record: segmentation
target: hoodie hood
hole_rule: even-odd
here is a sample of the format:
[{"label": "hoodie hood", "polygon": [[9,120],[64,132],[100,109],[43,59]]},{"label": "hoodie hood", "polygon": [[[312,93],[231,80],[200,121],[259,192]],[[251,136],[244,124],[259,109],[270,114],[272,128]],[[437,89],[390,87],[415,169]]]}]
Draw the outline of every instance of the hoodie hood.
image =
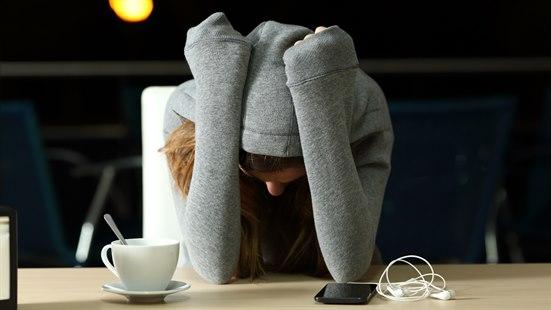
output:
[{"label": "hoodie hood", "polygon": [[[281,157],[301,156],[302,154],[295,112],[290,92],[286,84],[287,80],[283,58],[284,52],[296,42],[314,31],[302,26],[285,24],[274,21],[265,21],[253,29],[245,38],[251,42],[253,48],[250,57],[246,82],[244,86],[242,113],[241,148],[250,153]],[[196,88],[194,79],[185,82],[179,86],[174,95],[181,98],[180,105],[174,107],[177,113],[183,117],[194,121],[195,99]],[[220,14],[219,18],[226,18]]]},{"label": "hoodie hood", "polygon": [[253,47],[250,58],[247,79],[244,89],[241,148],[251,153],[283,157],[298,156],[302,155],[297,122],[291,94],[286,84],[287,80],[283,58],[285,51],[297,41],[303,39],[305,35],[313,32],[309,29],[301,26],[284,24],[273,21],[267,21],[259,25],[247,36],[251,41]]}]

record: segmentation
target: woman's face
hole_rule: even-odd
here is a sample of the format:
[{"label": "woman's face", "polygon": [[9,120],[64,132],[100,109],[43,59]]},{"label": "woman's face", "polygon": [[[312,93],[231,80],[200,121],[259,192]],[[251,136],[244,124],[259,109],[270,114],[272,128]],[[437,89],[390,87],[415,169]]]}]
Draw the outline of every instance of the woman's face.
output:
[{"label": "woman's face", "polygon": [[284,191],[286,186],[290,183],[304,176],[306,173],[304,166],[297,166],[293,167],[289,167],[279,171],[268,172],[252,171],[243,171],[247,174],[258,179],[266,184],[267,189],[269,193],[273,196],[277,196],[281,195]]}]

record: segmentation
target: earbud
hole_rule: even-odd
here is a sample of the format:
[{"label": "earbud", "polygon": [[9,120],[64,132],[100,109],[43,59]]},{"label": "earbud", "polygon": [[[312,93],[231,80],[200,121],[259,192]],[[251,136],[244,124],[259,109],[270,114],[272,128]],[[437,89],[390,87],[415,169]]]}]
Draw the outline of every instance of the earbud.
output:
[{"label": "earbud", "polygon": [[442,291],[435,293],[430,294],[429,296],[433,298],[443,300],[447,300],[454,299],[455,297],[455,291],[453,290],[442,290]]},{"label": "earbud", "polygon": [[405,295],[403,290],[399,287],[395,287],[391,285],[389,285],[386,289],[395,297],[403,297]]}]

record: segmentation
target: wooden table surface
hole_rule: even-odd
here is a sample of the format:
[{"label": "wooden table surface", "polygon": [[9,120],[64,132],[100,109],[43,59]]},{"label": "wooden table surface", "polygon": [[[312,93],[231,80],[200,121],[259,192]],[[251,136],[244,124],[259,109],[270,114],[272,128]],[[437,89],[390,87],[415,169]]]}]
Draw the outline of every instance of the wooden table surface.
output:
[{"label": "wooden table surface", "polygon": [[[101,291],[101,285],[107,282],[116,282],[116,278],[105,268],[63,268],[61,269],[19,269],[19,309],[132,309],[216,309],[223,308],[246,309],[331,309],[344,306],[325,305],[314,302],[313,297],[327,281],[322,279],[298,275],[270,274],[252,283],[244,279],[228,285],[214,285],[205,283],[195,272],[188,268],[177,269],[174,279],[185,281],[191,284],[190,290],[168,296],[163,304],[129,304],[123,296]],[[451,288],[456,290],[457,300],[443,301],[432,299],[414,302],[392,302],[376,296],[366,305],[354,305],[349,308],[387,309],[551,309],[551,264],[501,264],[497,265],[436,265],[435,270],[446,278]],[[397,266],[392,269],[391,276],[393,280],[404,280],[414,275],[403,266]],[[373,266],[366,281],[377,279],[384,266]]]}]

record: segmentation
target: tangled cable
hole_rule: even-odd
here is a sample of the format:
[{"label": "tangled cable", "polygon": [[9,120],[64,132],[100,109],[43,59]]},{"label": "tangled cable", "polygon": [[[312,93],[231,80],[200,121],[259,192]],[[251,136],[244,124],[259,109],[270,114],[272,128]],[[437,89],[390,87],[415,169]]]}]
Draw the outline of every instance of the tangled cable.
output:
[{"label": "tangled cable", "polygon": [[[446,290],[446,280],[439,274],[435,273],[431,264],[425,258],[415,255],[407,255],[398,258],[390,262],[381,275],[379,279],[378,283],[369,283],[377,285],[376,289],[378,294],[390,300],[397,301],[415,301],[424,299],[428,297],[444,300],[454,299],[455,295],[455,290]],[[418,276],[402,282],[390,282],[389,269],[397,262],[402,262],[412,267],[418,274]],[[418,259],[424,262],[430,269],[430,273],[424,274],[407,259]],[[442,286],[437,286],[435,280],[442,281]],[[382,282],[386,278],[386,283]]]}]

